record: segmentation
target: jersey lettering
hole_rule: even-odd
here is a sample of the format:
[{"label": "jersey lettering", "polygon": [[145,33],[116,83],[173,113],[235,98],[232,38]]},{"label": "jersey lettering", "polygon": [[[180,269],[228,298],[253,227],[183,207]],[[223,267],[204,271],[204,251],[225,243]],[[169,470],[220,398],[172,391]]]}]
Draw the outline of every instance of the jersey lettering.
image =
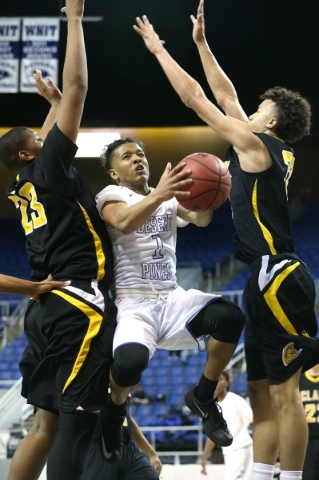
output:
[{"label": "jersey lettering", "polygon": [[289,151],[283,150],[282,152],[284,163],[286,164],[287,168],[286,174],[284,179],[286,191],[287,198],[288,196],[288,187],[289,181],[293,172],[294,165],[295,159],[293,154]]},{"label": "jersey lettering", "polygon": [[311,403],[305,404],[306,418],[307,423],[318,423],[319,421],[319,415],[317,415],[317,414],[319,410],[319,404]]},{"label": "jersey lettering", "polygon": [[142,266],[142,278],[144,279],[155,280],[171,280],[172,278],[171,266],[170,263],[167,263],[162,262],[158,263],[144,263],[140,266]]},{"label": "jersey lettering", "polygon": [[26,182],[20,189],[17,195],[12,195],[8,197],[15,205],[15,207],[20,209],[21,215],[21,222],[25,232],[25,235],[28,235],[33,232],[34,229],[39,228],[46,224],[47,224],[47,218],[44,209],[43,205],[37,200],[37,196],[36,192],[32,183]]},{"label": "jersey lettering", "polygon": [[148,221],[137,230],[137,233],[141,234],[144,233],[170,232],[172,229],[172,216],[170,215],[160,215],[158,216],[151,216]]}]

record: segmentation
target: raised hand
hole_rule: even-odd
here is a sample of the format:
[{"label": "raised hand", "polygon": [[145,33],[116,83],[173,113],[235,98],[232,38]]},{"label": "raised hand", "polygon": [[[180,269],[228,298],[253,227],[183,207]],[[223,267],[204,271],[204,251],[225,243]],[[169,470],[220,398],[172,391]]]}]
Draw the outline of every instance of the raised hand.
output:
[{"label": "raised hand", "polygon": [[56,86],[51,78],[49,77],[46,78],[46,82],[43,80],[41,70],[36,69],[36,73],[33,75],[37,89],[37,93],[41,96],[48,100],[51,105],[55,102],[61,100],[62,94],[60,90]]},{"label": "raised hand", "polygon": [[67,15],[68,19],[78,17],[83,17],[84,5],[84,0],[66,0],[66,5],[61,10],[61,12],[65,13]]},{"label": "raised hand", "polygon": [[204,0],[200,0],[200,1],[197,12],[197,17],[195,18],[192,14],[191,17],[190,17],[193,23],[193,39],[195,43],[199,43],[204,42],[206,41],[205,34],[205,30],[204,9]]},{"label": "raised hand", "polygon": [[180,199],[186,199],[190,195],[190,191],[184,191],[185,188],[189,187],[193,182],[192,178],[188,178],[191,173],[191,169],[183,169],[187,162],[180,162],[177,166],[172,169],[171,163],[168,163],[163,173],[157,186],[154,191],[154,193],[158,194],[162,202],[170,199],[174,197],[178,197]]},{"label": "raised hand", "polygon": [[153,25],[149,21],[146,15],[141,18],[137,16],[136,21],[137,25],[134,25],[133,28],[143,39],[148,50],[155,55],[160,52],[163,48],[164,41],[160,40],[159,36],[154,30]]}]

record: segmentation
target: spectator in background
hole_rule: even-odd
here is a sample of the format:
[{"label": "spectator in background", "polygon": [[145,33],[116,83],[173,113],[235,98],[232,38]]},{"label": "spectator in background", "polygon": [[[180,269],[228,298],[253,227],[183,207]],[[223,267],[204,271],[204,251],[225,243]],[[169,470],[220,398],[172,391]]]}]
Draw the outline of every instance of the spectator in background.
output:
[{"label": "spectator in background", "polygon": [[[247,402],[240,396],[229,391],[230,385],[230,374],[225,370],[221,375],[215,393],[218,397],[218,401],[223,411],[223,415],[229,426],[233,434],[233,441],[232,445],[226,448],[222,447],[223,454],[226,467],[226,472],[224,480],[252,480],[253,456],[252,439],[248,431],[248,427],[252,422],[253,417],[251,408]],[[207,436],[201,463],[202,468],[201,473],[207,476],[206,467],[206,462],[215,445]]]},{"label": "spectator in background", "polygon": [[150,399],[149,398],[143,389],[140,383],[137,387],[133,392],[132,390],[131,396],[130,403],[135,404],[148,404],[150,403]]},{"label": "spectator in background", "polygon": [[319,480],[319,363],[301,375],[299,384],[301,397],[305,410],[309,433],[309,435],[302,477],[303,480]]}]

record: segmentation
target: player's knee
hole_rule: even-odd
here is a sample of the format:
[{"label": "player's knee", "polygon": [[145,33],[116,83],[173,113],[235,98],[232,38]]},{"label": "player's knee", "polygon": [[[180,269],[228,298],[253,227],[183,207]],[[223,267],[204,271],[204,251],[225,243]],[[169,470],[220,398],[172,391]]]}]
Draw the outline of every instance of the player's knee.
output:
[{"label": "player's knee", "polygon": [[147,367],[149,359],[149,351],[147,347],[141,344],[133,343],[120,346],[115,350],[114,357],[114,361],[111,369],[113,380],[114,378],[115,383],[121,387],[127,387],[135,385],[139,383],[142,373]]},{"label": "player's knee", "polygon": [[220,341],[230,343],[238,343],[240,337],[244,326],[245,320],[244,314],[240,308],[235,304],[231,302],[224,299],[222,304],[221,302],[216,310],[218,320],[215,324],[215,329],[212,333],[213,338]]}]

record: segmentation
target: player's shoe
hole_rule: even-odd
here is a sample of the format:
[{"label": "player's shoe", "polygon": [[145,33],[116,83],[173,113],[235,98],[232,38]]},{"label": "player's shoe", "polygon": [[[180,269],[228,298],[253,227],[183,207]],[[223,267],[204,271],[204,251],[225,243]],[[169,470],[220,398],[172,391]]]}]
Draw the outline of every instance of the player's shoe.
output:
[{"label": "player's shoe", "polygon": [[226,422],[223,417],[221,407],[218,405],[216,397],[209,401],[204,403],[198,401],[195,395],[196,387],[195,387],[184,395],[185,403],[190,410],[202,419],[203,429],[209,438],[216,444],[220,446],[227,446],[231,445],[233,441],[233,437],[229,430]]},{"label": "player's shoe", "polygon": [[118,462],[122,454],[123,442],[122,432],[123,422],[126,417],[114,415],[107,411],[103,420],[101,431],[98,441],[100,453],[103,459],[108,463],[114,463]]}]

